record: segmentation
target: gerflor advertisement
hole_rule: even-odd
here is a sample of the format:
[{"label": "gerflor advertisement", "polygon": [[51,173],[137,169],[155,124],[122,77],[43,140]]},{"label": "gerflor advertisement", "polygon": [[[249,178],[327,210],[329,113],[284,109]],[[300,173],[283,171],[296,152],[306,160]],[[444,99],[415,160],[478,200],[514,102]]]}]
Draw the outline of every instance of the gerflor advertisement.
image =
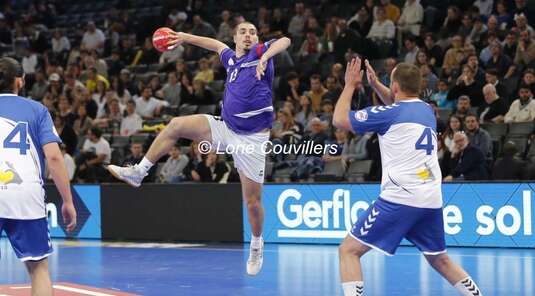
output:
[{"label": "gerflor advertisement", "polygon": [[[358,218],[374,201],[380,194],[380,184],[287,185],[264,185],[263,200],[265,211],[264,238],[266,242],[309,243],[325,243],[338,244],[346,236],[348,231]],[[535,184],[529,183],[455,183],[453,184],[443,184],[444,216],[444,224],[447,245],[452,246],[521,247],[535,247],[535,237],[533,233],[533,214],[535,210],[533,201]],[[244,240],[249,241],[251,236],[249,223],[244,223]],[[244,221],[247,221],[244,208]],[[403,244],[410,244],[404,240]]]}]

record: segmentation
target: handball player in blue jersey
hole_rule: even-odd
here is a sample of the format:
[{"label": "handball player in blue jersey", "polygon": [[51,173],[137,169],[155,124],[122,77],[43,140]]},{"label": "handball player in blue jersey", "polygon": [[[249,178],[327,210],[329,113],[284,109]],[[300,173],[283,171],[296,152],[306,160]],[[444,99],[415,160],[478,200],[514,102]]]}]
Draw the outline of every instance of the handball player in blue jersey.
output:
[{"label": "handball player in blue jersey", "polygon": [[52,249],[46,216],[44,184],[46,163],[63,201],[62,214],[67,231],[72,232],[76,225],[76,212],[73,203],[69,179],[62,154],[58,145],[61,141],[54,127],[51,116],[46,107],[38,102],[17,95],[24,85],[24,75],[22,67],[16,60],[4,56],[0,61],[0,233],[5,232],[18,258],[25,263],[31,279],[31,295],[52,296],[52,286],[49,274],[47,257],[52,253]]},{"label": "handball player in blue jersey", "polygon": [[226,44],[214,39],[173,31],[169,47],[182,43],[190,44],[218,53],[227,74],[221,117],[201,114],[173,118],[167,126],[157,137],[141,162],[131,167],[107,166],[110,173],[117,178],[133,186],[138,187],[150,168],[175,145],[181,137],[199,142],[209,142],[214,147],[224,148],[230,145],[237,147],[248,147],[248,149],[236,149],[233,155],[234,163],[239,173],[242,186],[242,194],[247,206],[249,223],[251,224],[252,234],[249,258],[247,262],[247,273],[254,276],[261,270],[263,259],[263,247],[262,230],[264,218],[264,212],[261,200],[262,185],[264,181],[265,153],[262,146],[269,138],[273,119],[272,92],[272,84],[274,77],[274,67],[272,57],[288,48],[291,40],[285,37],[260,44],[255,25],[248,22],[243,22],[236,26],[234,36],[235,50],[230,49]]},{"label": "handball player in blue jersey", "polygon": [[478,286],[464,270],[450,259],[446,251],[442,206],[441,175],[437,154],[436,119],[430,105],[419,99],[421,74],[418,67],[411,64],[401,63],[392,70],[390,89],[379,82],[372,67],[366,60],[366,71],[369,84],[387,106],[375,106],[351,112],[350,107],[354,91],[362,87],[361,59],[357,58],[348,63],[345,76],[345,85],[336,106],[333,117],[333,125],[342,129],[359,133],[372,132],[378,133],[382,163],[382,179],[380,197],[359,218],[339,248],[340,272],[344,296],[364,296],[363,276],[360,260],[370,249],[375,249],[387,255],[393,255],[403,238],[413,243],[422,253],[434,269],[438,272],[464,296],[482,296]]}]

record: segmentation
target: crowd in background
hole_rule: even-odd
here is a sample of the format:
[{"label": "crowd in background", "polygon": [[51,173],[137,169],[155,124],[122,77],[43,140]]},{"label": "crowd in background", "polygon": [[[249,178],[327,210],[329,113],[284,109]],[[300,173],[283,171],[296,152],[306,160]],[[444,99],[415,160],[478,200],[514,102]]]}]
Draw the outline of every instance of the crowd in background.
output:
[{"label": "crowd in background", "polygon": [[[55,126],[63,141],[62,146],[71,177],[79,182],[109,181],[103,165],[111,163],[125,165],[137,163],[159,131],[172,116],[200,113],[219,114],[226,76],[217,55],[197,47],[182,45],[160,55],[152,45],[151,34],[157,27],[167,26],[179,31],[216,38],[232,47],[233,28],[245,19],[255,24],[262,42],[287,35],[292,41],[291,48],[275,57],[274,105],[276,110],[271,137],[273,143],[289,146],[309,142],[338,147],[326,153],[290,154],[268,154],[268,179],[282,176],[294,181],[349,179],[346,173],[364,163],[365,171],[358,180],[380,181],[381,175],[378,134],[354,134],[334,129],[332,125],[333,110],[344,84],[345,63],[357,54],[371,60],[385,86],[389,85],[391,72],[398,62],[413,63],[420,68],[422,77],[421,98],[432,105],[437,114],[438,150],[444,180],[535,179],[535,144],[531,144],[535,114],[535,30],[535,7],[528,7],[526,0],[504,1],[500,0],[400,1],[381,0],[353,1],[312,0],[308,1],[176,1],[138,0],[38,1],[16,1],[0,1],[0,52],[20,59],[26,76],[25,95],[44,104],[52,114]],[[184,182],[231,182],[240,180],[229,156],[199,153],[196,143],[181,140],[149,175],[148,181],[169,183]],[[351,109],[358,109],[382,103],[365,84],[354,96]]]}]

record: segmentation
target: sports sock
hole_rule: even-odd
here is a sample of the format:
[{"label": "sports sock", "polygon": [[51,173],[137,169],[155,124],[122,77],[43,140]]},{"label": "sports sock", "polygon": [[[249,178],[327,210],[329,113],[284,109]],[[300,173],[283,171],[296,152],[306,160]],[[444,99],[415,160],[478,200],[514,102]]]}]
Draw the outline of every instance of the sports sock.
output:
[{"label": "sports sock", "polygon": [[253,235],[252,234],[251,243],[251,247],[254,248],[259,248],[261,247],[262,237],[261,235],[257,237]]},{"label": "sports sock", "polygon": [[343,290],[344,294],[344,296],[363,296],[364,292],[363,281],[353,281],[351,282],[346,282],[342,283]]},{"label": "sports sock", "polygon": [[472,277],[468,277],[464,279],[455,284],[454,287],[464,296],[481,296],[483,295],[480,291],[477,285],[471,278]]},{"label": "sports sock", "polygon": [[137,166],[143,170],[144,170],[145,173],[149,171],[154,164],[145,157],[143,157],[143,158],[139,164]]}]

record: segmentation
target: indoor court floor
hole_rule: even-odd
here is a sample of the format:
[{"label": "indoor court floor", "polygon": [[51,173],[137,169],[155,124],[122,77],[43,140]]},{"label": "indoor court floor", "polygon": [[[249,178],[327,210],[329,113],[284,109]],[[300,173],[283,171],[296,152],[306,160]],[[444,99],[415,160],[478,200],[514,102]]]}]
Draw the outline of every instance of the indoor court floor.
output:
[{"label": "indoor court floor", "polygon": [[[246,276],[245,269],[249,245],[229,245],[125,243],[104,243],[84,240],[75,242],[56,240],[54,244],[55,253],[48,259],[57,295],[91,295],[95,296],[144,295],[256,295],[322,296],[343,295],[339,283],[337,245],[266,244],[263,269],[257,277]],[[535,295],[535,250],[522,249],[450,248],[449,253],[452,258],[463,265],[477,281],[484,295]],[[387,257],[375,251],[368,253],[363,260],[367,295],[381,296],[392,295],[457,295],[455,290],[428,266],[424,258],[413,247],[400,247],[395,257]],[[23,265],[16,258],[7,240],[3,237],[0,241],[0,295],[29,295],[28,279]]]}]

